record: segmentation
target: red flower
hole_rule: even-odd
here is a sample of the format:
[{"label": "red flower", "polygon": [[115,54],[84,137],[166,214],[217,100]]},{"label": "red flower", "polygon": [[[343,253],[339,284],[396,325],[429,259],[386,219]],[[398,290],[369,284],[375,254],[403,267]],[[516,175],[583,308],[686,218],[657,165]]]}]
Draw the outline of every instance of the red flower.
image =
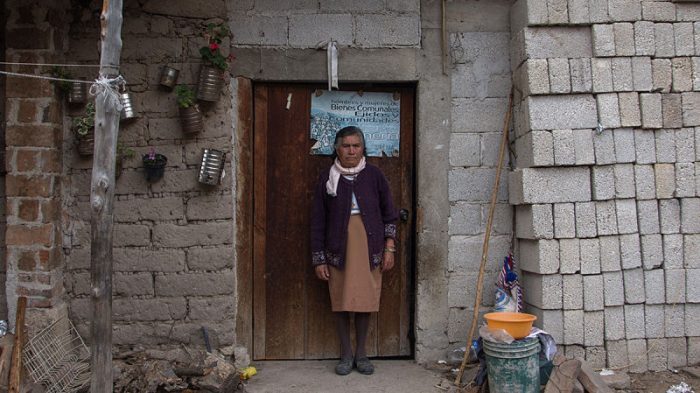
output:
[{"label": "red flower", "polygon": [[215,42],[213,42],[209,44],[209,49],[212,51],[216,51],[219,47],[219,45]]}]

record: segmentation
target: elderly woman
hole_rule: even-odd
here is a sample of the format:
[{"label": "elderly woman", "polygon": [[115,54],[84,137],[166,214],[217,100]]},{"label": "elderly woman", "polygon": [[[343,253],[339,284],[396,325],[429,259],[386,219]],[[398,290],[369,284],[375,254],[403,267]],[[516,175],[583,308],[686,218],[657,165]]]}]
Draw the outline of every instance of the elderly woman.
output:
[{"label": "elderly woman", "polygon": [[[330,168],[322,172],[315,190],[311,221],[311,241],[312,261],[317,277],[328,282],[332,308],[336,316],[336,327],[341,345],[341,358],[335,370],[338,375],[346,375],[351,372],[354,364],[360,373],[368,375],[374,373],[374,367],[367,356],[365,347],[371,313],[379,311],[382,273],[391,269],[394,265],[397,212],[393,205],[388,182],[378,167],[366,163],[364,134],[357,126],[342,128],[336,135],[334,146],[337,157]],[[350,335],[350,313],[354,313],[356,336],[356,349],[353,357]]]}]

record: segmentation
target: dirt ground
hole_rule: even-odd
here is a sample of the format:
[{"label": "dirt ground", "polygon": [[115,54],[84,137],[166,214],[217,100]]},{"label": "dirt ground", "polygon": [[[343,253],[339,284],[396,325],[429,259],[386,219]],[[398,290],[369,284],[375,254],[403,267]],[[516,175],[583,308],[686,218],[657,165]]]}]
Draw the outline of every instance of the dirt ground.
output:
[{"label": "dirt ground", "polygon": [[[666,393],[670,387],[684,382],[690,386],[696,393],[700,393],[700,376],[697,372],[692,373],[681,371],[675,373],[670,371],[654,372],[649,372],[638,374],[630,374],[631,384],[631,388],[626,392],[633,393]],[[699,372],[700,367],[695,367]]]}]

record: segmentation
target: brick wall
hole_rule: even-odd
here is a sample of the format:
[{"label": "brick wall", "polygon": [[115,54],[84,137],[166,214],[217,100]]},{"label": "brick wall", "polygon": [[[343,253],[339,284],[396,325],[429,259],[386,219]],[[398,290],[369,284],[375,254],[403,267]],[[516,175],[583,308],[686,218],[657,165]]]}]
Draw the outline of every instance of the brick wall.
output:
[{"label": "brick wall", "polygon": [[516,205],[516,231],[529,311],[537,315],[539,324],[564,346],[567,355],[583,356],[596,367],[630,366],[630,371],[665,370],[700,361],[699,298],[697,289],[700,198],[700,129],[698,80],[700,47],[699,30],[700,4],[622,0],[570,1],[551,0],[545,1],[518,0],[512,7],[512,34],[511,61],[517,90],[516,138],[517,167],[510,177],[510,202]]},{"label": "brick wall", "polygon": [[[114,343],[121,348],[140,344],[148,347],[185,344],[203,345],[201,326],[208,326],[214,346],[232,344],[234,336],[234,298],[232,201],[231,168],[227,163],[223,184],[211,188],[196,182],[203,148],[216,148],[230,153],[232,136],[230,94],[227,87],[217,102],[202,105],[204,116],[204,132],[187,139],[181,130],[174,93],[158,86],[161,67],[167,64],[181,70],[178,83],[194,87],[201,61],[197,50],[207,43],[202,35],[205,23],[222,21],[212,18],[225,14],[224,4],[192,7],[185,0],[167,3],[166,9],[160,9],[159,2],[149,2],[142,7],[137,1],[125,1],[121,71],[127,82],[140,118],[121,123],[119,141],[135,151],[135,157],[126,160],[115,190],[113,303]],[[68,127],[70,116],[81,113],[82,108],[68,108],[64,129],[66,173],[63,206],[65,217],[63,228],[67,258],[65,283],[70,303],[70,315],[81,331],[88,335],[90,315],[90,220],[89,197],[92,160],[79,157],[73,145],[73,136]],[[76,18],[70,26],[70,40],[67,58],[86,64],[98,64],[99,7],[85,8],[76,2],[73,11]],[[169,157],[164,178],[154,183],[146,182],[140,159],[151,148]],[[95,76],[86,70],[79,76],[90,79]]]}]

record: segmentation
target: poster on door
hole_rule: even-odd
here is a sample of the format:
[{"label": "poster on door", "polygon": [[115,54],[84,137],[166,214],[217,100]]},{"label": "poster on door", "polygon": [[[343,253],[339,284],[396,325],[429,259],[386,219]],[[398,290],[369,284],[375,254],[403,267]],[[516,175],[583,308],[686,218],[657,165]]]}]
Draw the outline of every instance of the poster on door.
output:
[{"label": "poster on door", "polygon": [[312,94],[311,105],[310,138],[316,141],[311,150],[311,155],[332,155],[334,139],[337,131],[346,126],[356,126],[362,129],[365,136],[366,154],[371,157],[398,157],[400,140],[400,95],[391,93],[340,91],[325,91],[319,90]]}]

